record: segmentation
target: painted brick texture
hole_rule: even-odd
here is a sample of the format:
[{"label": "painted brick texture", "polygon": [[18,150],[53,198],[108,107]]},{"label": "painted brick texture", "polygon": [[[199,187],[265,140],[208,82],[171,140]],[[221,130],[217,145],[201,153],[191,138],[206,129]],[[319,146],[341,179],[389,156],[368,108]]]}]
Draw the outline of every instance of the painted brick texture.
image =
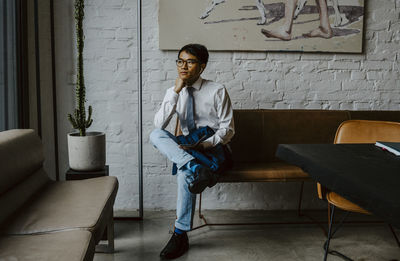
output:
[{"label": "painted brick texture", "polygon": [[[400,110],[400,2],[392,0],[369,1],[365,13],[364,54],[332,54],[257,52],[210,52],[210,61],[203,76],[224,84],[228,90],[235,109],[287,109]],[[105,131],[107,136],[107,159],[111,174],[117,176],[121,184],[116,203],[116,210],[131,211],[138,207],[137,136],[137,105],[136,4],[134,0],[88,0],[86,4],[85,31],[85,73],[87,88],[87,99],[94,109],[94,121],[92,129]],[[174,209],[176,198],[176,179],[170,174],[171,164],[150,145],[148,136],[153,127],[153,117],[161,102],[166,89],[172,86],[177,75],[175,67],[176,52],[158,50],[158,0],[145,0],[143,6],[143,115],[144,205],[146,209]],[[220,184],[205,192],[203,207],[213,209],[296,209],[296,197],[300,185],[295,183],[270,183],[266,184]],[[317,200],[314,183],[305,186],[304,208],[318,208],[325,205]],[[72,86],[67,76],[74,68],[62,69],[59,61],[58,73],[64,83],[58,83],[58,89],[65,85]],[[59,123],[64,130],[71,128],[63,121]],[[59,32],[56,41],[63,41],[64,36]],[[60,102],[60,106],[71,107],[71,104]],[[69,22],[73,26],[71,12]],[[60,159],[65,166],[66,158]]]}]

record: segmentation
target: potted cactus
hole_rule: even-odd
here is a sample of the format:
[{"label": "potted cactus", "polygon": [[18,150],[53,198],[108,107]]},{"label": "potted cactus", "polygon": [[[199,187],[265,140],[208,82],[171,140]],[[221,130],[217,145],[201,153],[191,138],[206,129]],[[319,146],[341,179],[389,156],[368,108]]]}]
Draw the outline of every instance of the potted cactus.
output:
[{"label": "potted cactus", "polygon": [[93,121],[92,117],[92,107],[88,106],[88,115],[86,118],[85,97],[85,89],[83,67],[83,58],[84,36],[82,27],[84,16],[84,0],[75,0],[75,20],[76,30],[77,52],[77,74],[75,90],[76,98],[76,108],[73,114],[68,114],[68,118],[73,128],[79,132],[69,133],[68,136],[68,142],[69,164],[71,169],[82,171],[91,171],[104,169],[105,165],[105,134],[101,132],[88,132],[86,131],[91,125]]}]

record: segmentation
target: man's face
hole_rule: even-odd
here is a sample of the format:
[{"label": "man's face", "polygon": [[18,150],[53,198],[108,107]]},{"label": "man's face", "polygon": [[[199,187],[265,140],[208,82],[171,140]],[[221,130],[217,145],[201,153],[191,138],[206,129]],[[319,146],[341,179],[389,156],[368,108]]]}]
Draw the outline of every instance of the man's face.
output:
[{"label": "man's face", "polygon": [[200,64],[196,56],[186,52],[187,51],[182,51],[179,55],[179,59],[177,60],[181,60],[181,64],[183,62],[182,66],[177,65],[177,68],[179,76],[184,82],[189,83],[194,83],[198,78],[203,71],[205,67],[205,64]]}]

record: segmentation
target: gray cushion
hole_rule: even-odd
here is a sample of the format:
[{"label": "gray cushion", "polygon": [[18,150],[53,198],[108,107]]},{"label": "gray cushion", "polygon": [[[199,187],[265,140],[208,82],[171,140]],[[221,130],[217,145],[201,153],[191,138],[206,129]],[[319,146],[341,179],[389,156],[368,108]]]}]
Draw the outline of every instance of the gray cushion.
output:
[{"label": "gray cushion", "polygon": [[102,230],[105,228],[108,218],[110,218],[118,187],[118,180],[114,177],[100,177],[91,179],[74,181],[55,182],[48,184],[38,196],[23,207],[21,209],[10,223],[5,226],[4,234],[12,235],[35,234],[41,233],[75,229],[87,230],[93,232],[95,243],[100,240]]},{"label": "gray cushion", "polygon": [[93,260],[94,250],[95,246],[90,232],[76,230],[78,231],[68,231],[53,233],[38,235],[10,236],[0,237],[0,260],[36,261],[84,261]]},{"label": "gray cushion", "polygon": [[42,190],[44,186],[50,182],[50,181],[43,169],[40,169],[27,178],[22,182],[18,183],[18,184],[1,195],[0,196],[0,227],[8,218],[13,218],[12,215],[27,202],[37,193]]},{"label": "gray cushion", "polygon": [[45,185],[51,181],[43,170],[42,166],[44,159],[41,141],[34,131],[29,129],[25,130],[16,129],[0,132],[0,164],[1,168],[0,175],[0,225],[7,219],[12,217],[10,216],[24,204]]}]

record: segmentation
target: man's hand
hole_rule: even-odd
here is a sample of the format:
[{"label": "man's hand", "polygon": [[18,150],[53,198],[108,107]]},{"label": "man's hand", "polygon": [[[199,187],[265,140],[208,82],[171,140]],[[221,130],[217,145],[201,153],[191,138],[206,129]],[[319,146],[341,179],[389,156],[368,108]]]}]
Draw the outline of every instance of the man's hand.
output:
[{"label": "man's hand", "polygon": [[204,143],[198,143],[194,144],[183,144],[179,145],[180,148],[186,150],[191,149],[202,152],[203,151],[207,150],[206,145],[205,147]]},{"label": "man's hand", "polygon": [[185,82],[180,78],[178,77],[175,82],[175,84],[174,91],[179,94],[179,93],[183,88],[185,86]]}]

